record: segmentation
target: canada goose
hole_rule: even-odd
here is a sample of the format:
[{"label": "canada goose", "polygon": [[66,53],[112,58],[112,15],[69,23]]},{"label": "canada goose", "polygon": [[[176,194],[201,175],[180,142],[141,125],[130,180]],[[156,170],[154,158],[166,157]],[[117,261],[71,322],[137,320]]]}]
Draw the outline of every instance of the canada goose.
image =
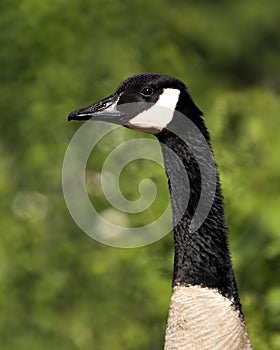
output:
[{"label": "canada goose", "polygon": [[[199,162],[208,167],[208,161],[204,156],[204,148],[200,142],[195,143],[198,138],[198,133],[189,135],[195,144],[192,148],[177,135],[185,128],[181,122],[176,126],[179,116],[175,113],[184,114],[184,124],[191,123],[197,127],[211,151],[209,135],[202,117],[202,113],[193,101],[187,90],[186,86],[179,80],[162,74],[148,73],[133,76],[125,80],[112,95],[88,107],[72,112],[67,119],[83,121],[90,119],[110,122],[123,125],[129,128],[154,134],[161,143],[176,153],[187,171],[189,180],[189,201],[182,215],[178,214],[186,191],[180,180],[180,176],[175,157],[162,146],[165,167],[169,180],[169,185],[173,217],[181,217],[174,228],[174,244],[175,254],[174,261],[173,292],[170,305],[165,340],[165,350],[177,349],[182,350],[192,349],[197,350],[213,349],[230,350],[252,349],[247,334],[228,247],[228,231],[225,221],[223,201],[218,174],[214,163],[214,179],[208,178],[210,189],[212,180],[215,184],[214,196],[204,221],[195,230],[191,229],[192,218],[198,205],[202,185]],[[150,112],[155,111],[154,106],[166,106],[169,112],[161,114]],[[126,110],[121,107],[134,102],[142,102]],[[193,152],[198,149],[199,161],[195,158]]]}]

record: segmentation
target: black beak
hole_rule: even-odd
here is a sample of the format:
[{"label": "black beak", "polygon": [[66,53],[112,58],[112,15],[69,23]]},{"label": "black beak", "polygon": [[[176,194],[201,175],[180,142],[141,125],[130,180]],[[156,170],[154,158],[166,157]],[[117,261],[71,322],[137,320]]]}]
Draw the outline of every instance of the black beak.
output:
[{"label": "black beak", "polygon": [[124,115],[117,109],[118,95],[112,95],[88,107],[70,113],[68,117],[68,121],[76,120],[77,121],[85,121],[90,119],[94,120],[111,122],[112,123],[124,125],[125,123],[124,119]]}]

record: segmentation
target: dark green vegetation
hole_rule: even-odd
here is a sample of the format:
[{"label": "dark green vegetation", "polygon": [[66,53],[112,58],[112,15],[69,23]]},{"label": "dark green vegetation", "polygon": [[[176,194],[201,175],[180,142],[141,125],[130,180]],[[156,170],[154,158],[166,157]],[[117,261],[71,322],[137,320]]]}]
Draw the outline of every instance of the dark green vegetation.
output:
[{"label": "dark green vegetation", "polygon": [[[67,145],[79,125],[66,123],[68,112],[107,96],[126,76],[147,71],[156,71],[174,76],[185,82],[198,106],[205,112],[221,176],[231,237],[231,250],[250,339],[255,350],[280,349],[280,289],[279,174],[280,48],[279,1],[199,1],[195,2],[155,0],[151,2],[136,1],[68,1],[2,0],[0,24],[0,102],[1,116],[0,163],[1,219],[0,252],[0,348],[4,350],[57,349],[63,350],[162,349],[164,332],[171,287],[173,251],[171,234],[151,246],[130,250],[107,247],[87,237],[74,223],[65,206],[61,186],[61,168]],[[147,170],[167,195],[162,168],[141,162],[132,164],[121,179],[122,190],[130,200],[138,197],[137,185]],[[101,193],[95,190],[95,180],[101,168],[102,150],[101,146],[97,157],[89,163],[88,189],[100,211],[107,211],[110,207]],[[147,221],[147,215],[126,217],[135,226]],[[159,201],[151,215],[160,215],[163,201]],[[131,137],[132,131],[126,130],[119,133],[120,140]],[[131,192],[129,181],[136,192]]]}]

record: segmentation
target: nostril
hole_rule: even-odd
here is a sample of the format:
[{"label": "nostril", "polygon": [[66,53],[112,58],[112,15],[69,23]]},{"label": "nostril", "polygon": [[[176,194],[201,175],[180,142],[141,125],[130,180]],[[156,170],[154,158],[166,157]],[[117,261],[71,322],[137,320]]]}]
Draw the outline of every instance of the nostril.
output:
[{"label": "nostril", "polygon": [[98,111],[103,109],[106,108],[107,104],[105,102],[101,101],[99,102],[94,105],[93,105],[92,109],[95,111]]}]

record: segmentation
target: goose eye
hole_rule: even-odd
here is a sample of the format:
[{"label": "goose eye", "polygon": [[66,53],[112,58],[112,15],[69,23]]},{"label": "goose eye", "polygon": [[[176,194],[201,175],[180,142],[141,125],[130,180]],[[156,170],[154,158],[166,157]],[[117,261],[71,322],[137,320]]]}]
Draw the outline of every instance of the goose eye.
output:
[{"label": "goose eye", "polygon": [[146,87],[142,89],[140,93],[142,96],[147,97],[148,97],[152,96],[153,92],[154,92],[152,88],[150,87]]}]

